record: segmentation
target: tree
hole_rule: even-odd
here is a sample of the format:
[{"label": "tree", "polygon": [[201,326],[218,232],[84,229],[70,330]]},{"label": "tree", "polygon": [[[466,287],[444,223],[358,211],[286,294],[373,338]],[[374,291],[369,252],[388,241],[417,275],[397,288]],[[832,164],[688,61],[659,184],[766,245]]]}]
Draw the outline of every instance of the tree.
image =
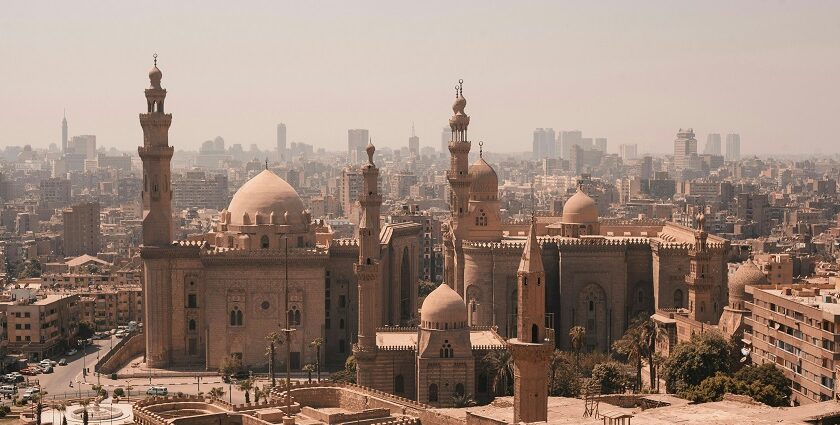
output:
[{"label": "tree", "polygon": [[494,350],[485,355],[482,361],[482,366],[492,377],[492,387],[494,395],[507,395],[511,392],[511,388],[513,379],[513,367],[512,356],[508,350]]},{"label": "tree", "polygon": [[550,363],[549,374],[549,393],[551,396],[576,397],[580,395],[580,377],[578,368],[573,363],[577,360],[573,360],[570,354],[559,350],[555,350]]},{"label": "tree", "polygon": [[250,403],[250,390],[254,388],[254,385],[252,379],[248,378],[250,379],[245,379],[240,381],[239,384],[239,389],[243,391],[245,396],[245,403],[248,404]]},{"label": "tree", "polygon": [[80,404],[83,408],[83,412],[82,419],[83,425],[88,425],[89,421],[89,417],[87,409],[90,403],[90,399],[84,399],[80,401]]},{"label": "tree", "polygon": [[316,352],[316,361],[315,365],[317,373],[317,381],[320,382],[321,378],[321,357],[320,353],[321,351],[321,347],[324,342],[324,338],[319,337],[310,342],[311,347],[315,348]]},{"label": "tree", "polygon": [[42,421],[43,406],[42,401],[40,395],[36,395],[37,404],[36,405],[36,425],[41,425]]},{"label": "tree", "polygon": [[332,374],[330,378],[332,381],[339,382],[356,383],[356,376],[357,366],[356,362],[355,357],[351,355],[347,358],[345,362],[345,366],[344,370]]},{"label": "tree", "polygon": [[254,403],[257,404],[259,403],[260,397],[261,397],[263,393],[259,386],[257,386],[255,385],[253,390],[254,396]]},{"label": "tree", "polygon": [[689,341],[677,344],[673,351],[663,365],[663,377],[666,383],[667,392],[675,393],[697,385],[707,378],[713,376],[718,372],[730,373],[732,366],[732,356],[733,348],[732,344],[718,333],[713,331],[708,331],[701,334],[694,334]]},{"label": "tree", "polygon": [[268,343],[266,354],[269,359],[269,371],[271,379],[271,385],[272,387],[276,386],[276,347],[282,344],[283,342],[281,334],[278,332],[271,332],[264,338]]},{"label": "tree", "polygon": [[592,380],[600,386],[602,394],[613,394],[623,392],[626,387],[628,381],[626,373],[622,370],[622,366],[616,362],[611,361],[604,363],[600,363],[593,368],[592,375]]},{"label": "tree", "polygon": [[656,368],[659,363],[656,351],[656,346],[659,341],[668,337],[653,319],[646,316],[640,324],[641,338],[646,346],[646,356],[649,368],[649,374],[651,390],[656,392],[657,388],[656,382],[658,382]]},{"label": "tree", "polygon": [[421,280],[418,284],[418,297],[423,298],[429,295],[433,290],[437,288],[438,284],[434,282],[426,280]]},{"label": "tree", "polygon": [[125,392],[123,388],[117,388],[113,390],[113,396],[117,397],[121,397],[125,395]]},{"label": "tree", "polygon": [[700,384],[686,389],[679,394],[683,397],[696,402],[709,402],[721,400],[724,394],[728,393],[744,395],[748,395],[757,401],[773,407],[789,406],[791,393],[790,381],[772,362],[758,366],[750,366],[742,369],[733,376],[720,372],[713,376],[705,379]]},{"label": "tree", "polygon": [[643,338],[640,326],[631,326],[621,338],[613,343],[613,350],[626,357],[629,362],[632,363],[636,371],[636,378],[633,386],[640,391],[642,386],[642,360],[646,353],[647,345]]},{"label": "tree", "polygon": [[315,365],[309,363],[305,365],[302,368],[303,371],[307,372],[308,378],[308,383],[312,383],[312,374],[316,369]]},{"label": "tree", "polygon": [[36,259],[31,259],[24,262],[18,269],[19,270],[17,274],[18,279],[23,279],[39,277],[41,276],[42,270],[41,263]]},{"label": "tree", "polygon": [[87,339],[92,337],[95,333],[95,327],[92,323],[85,321],[78,323],[77,335],[79,339]]},{"label": "tree", "polygon": [[67,405],[66,402],[61,402],[56,406],[56,410],[61,413],[62,419],[62,425],[67,425],[67,421],[66,416]]},{"label": "tree", "polygon": [[222,361],[220,366],[219,371],[222,375],[228,376],[240,371],[243,369],[242,361],[238,356],[234,356],[228,355]]},{"label": "tree", "polygon": [[579,368],[580,360],[580,354],[583,347],[586,335],[586,329],[582,326],[574,326],[569,330],[570,344],[575,352],[575,366]]},{"label": "tree", "polygon": [[226,393],[223,388],[224,387],[212,387],[209,393],[210,398],[213,400],[221,399]]}]

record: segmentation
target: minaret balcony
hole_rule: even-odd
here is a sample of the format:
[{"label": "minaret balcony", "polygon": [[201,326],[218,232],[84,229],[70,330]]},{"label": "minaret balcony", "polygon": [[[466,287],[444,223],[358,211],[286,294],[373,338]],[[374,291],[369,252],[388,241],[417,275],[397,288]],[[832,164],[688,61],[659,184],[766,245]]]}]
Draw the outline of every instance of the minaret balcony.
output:
[{"label": "minaret balcony", "polygon": [[159,158],[171,158],[174,153],[174,147],[170,146],[139,146],[138,149],[138,153],[141,158],[147,157],[152,158],[156,157]]}]

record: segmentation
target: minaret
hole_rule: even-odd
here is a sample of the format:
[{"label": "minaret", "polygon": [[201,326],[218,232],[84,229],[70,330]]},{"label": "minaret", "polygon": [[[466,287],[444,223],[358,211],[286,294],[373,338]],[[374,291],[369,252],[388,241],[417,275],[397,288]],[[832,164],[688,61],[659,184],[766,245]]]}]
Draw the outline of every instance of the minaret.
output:
[{"label": "minaret", "polygon": [[451,226],[453,235],[454,255],[454,282],[450,282],[455,290],[462,296],[464,295],[464,256],[462,248],[463,238],[467,227],[464,218],[467,214],[471,179],[469,172],[469,153],[472,143],[468,140],[467,133],[470,117],[465,114],[466,100],[463,96],[463,80],[459,80],[459,84],[455,87],[456,91],[456,97],[452,107],[454,114],[449,120],[450,127],[452,134],[448,147],[450,152],[450,168],[447,172],[447,176],[451,189],[450,198]]},{"label": "minaret", "polygon": [[379,171],[373,161],[375,148],[370,142],[366,149],[369,162],[362,167],[363,181],[363,192],[359,199],[362,210],[362,217],[359,229],[359,259],[354,268],[358,283],[358,341],[353,347],[354,355],[358,363],[357,374],[357,384],[364,386],[372,386],[372,363],[376,356],[377,292],[377,285],[379,274],[379,219],[382,196],[379,192],[378,185]]},{"label": "minaret", "polygon": [[144,91],[147,102],[147,112],[139,115],[140,122],[144,133],[144,143],[138,150],[143,166],[143,220],[142,224],[143,246],[164,246],[172,243],[173,227],[171,206],[172,196],[170,181],[170,162],[175,148],[168,146],[168,132],[172,118],[171,114],[164,114],[164,102],[167,91],[161,87],[162,74],[156,65],[157,56],[155,53],[155,66],[149,71],[150,87]]},{"label": "minaret", "polygon": [[697,228],[694,233],[695,237],[694,246],[689,249],[690,267],[685,281],[688,289],[689,309],[690,318],[703,323],[717,324],[720,316],[720,310],[713,293],[713,288],[715,284],[715,274],[711,269],[711,254],[707,245],[707,234],[704,230],[705,216],[701,212],[697,217]]},{"label": "minaret", "polygon": [[507,345],[512,355],[514,366],[514,423],[526,423],[547,421],[548,380],[547,376],[548,364],[553,348],[551,341],[547,339],[545,324],[545,274],[541,257],[541,249],[536,237],[535,220],[533,216],[529,232],[517,273],[518,283],[518,295],[517,338],[510,339]]},{"label": "minaret", "polygon": [[67,152],[68,134],[68,124],[66,118],[66,112],[65,110],[61,125],[61,129],[62,133],[61,140],[62,154],[65,154]]}]

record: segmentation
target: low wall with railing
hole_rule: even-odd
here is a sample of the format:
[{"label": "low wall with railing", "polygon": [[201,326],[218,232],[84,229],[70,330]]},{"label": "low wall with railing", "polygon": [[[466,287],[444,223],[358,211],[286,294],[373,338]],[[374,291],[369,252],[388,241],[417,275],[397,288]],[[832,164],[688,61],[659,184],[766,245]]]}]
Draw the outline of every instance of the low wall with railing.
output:
[{"label": "low wall with railing", "polygon": [[133,333],[119,341],[112,349],[97,361],[94,367],[95,371],[101,374],[110,374],[115,373],[122,367],[135,358],[141,355],[145,352],[145,335],[140,331],[139,333]]}]

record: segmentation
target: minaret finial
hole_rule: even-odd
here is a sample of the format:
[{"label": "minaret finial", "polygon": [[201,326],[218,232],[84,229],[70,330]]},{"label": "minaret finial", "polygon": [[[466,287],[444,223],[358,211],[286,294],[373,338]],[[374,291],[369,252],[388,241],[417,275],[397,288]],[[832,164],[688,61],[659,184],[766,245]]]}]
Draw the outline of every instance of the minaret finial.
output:
[{"label": "minaret finial", "polygon": [[479,141],[479,145],[480,151],[479,149],[480,158],[483,158],[483,146],[484,142],[483,141]]},{"label": "minaret finial", "polygon": [[157,60],[158,54],[156,52],[153,54],[154,62],[154,63],[155,68],[157,64]]},{"label": "minaret finial", "polygon": [[458,92],[458,93],[462,98],[463,96],[463,79],[459,79]]},{"label": "minaret finial", "polygon": [[531,211],[531,217],[532,223],[535,219],[536,211],[536,204],[534,186],[533,180],[530,185],[531,197],[532,206]]},{"label": "minaret finial", "polygon": [[366,152],[368,156],[370,166],[374,166],[373,157],[375,151],[375,147],[372,143],[372,138],[369,138],[369,143],[366,149]]},{"label": "minaret finial", "polygon": [[265,163],[265,170],[268,170],[268,159],[266,156]]}]

